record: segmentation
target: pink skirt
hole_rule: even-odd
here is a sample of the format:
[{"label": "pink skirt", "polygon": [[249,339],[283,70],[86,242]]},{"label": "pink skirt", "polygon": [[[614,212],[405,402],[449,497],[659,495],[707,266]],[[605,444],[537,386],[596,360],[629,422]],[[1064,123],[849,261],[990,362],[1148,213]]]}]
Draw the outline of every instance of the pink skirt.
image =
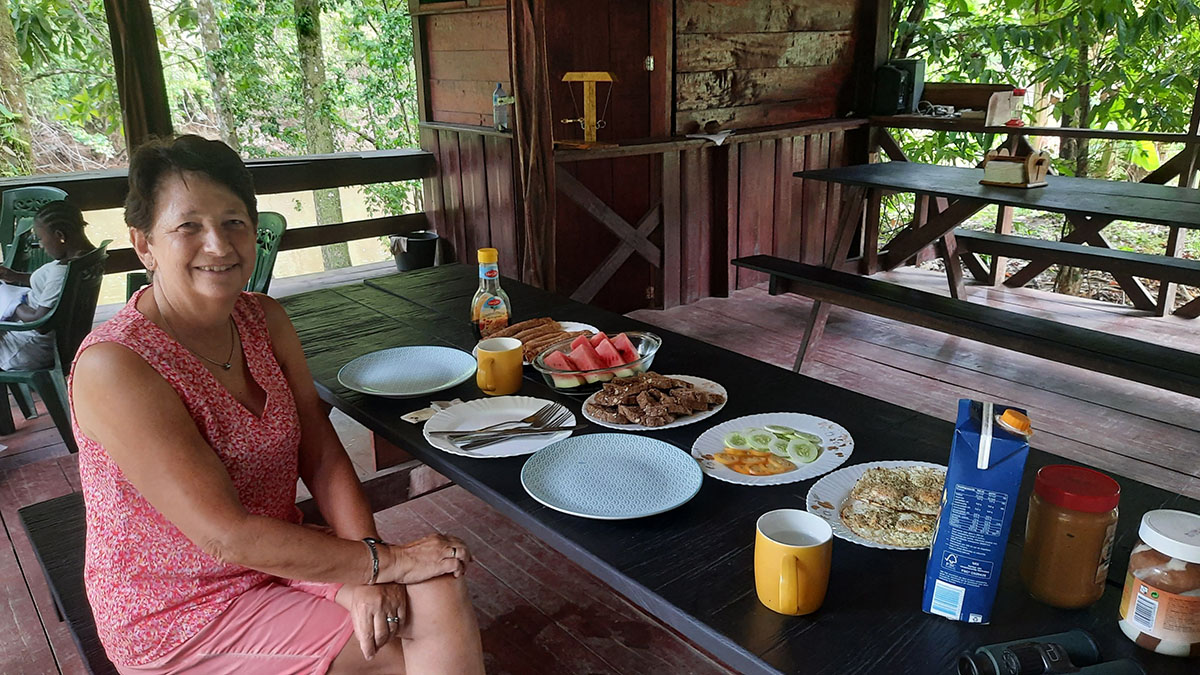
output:
[{"label": "pink skirt", "polygon": [[333,600],[341,585],[278,581],[264,583],[249,590],[233,601],[228,609],[186,642],[155,661],[139,666],[116,666],[123,675],[165,675],[171,673],[184,673],[200,675],[279,675],[324,674],[351,637],[353,629],[348,612]]}]

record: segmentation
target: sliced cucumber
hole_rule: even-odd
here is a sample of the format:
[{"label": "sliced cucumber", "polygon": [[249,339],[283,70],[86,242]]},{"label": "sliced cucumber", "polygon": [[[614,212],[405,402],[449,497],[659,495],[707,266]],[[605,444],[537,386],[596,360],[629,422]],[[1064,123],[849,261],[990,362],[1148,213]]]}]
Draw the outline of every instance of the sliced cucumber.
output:
[{"label": "sliced cucumber", "polygon": [[770,451],[775,455],[786,458],[791,458],[787,451],[789,443],[788,439],[782,439],[778,438],[772,442],[770,446]]},{"label": "sliced cucumber", "polygon": [[769,431],[759,428],[752,428],[743,431],[743,436],[744,434],[753,449],[765,452],[769,450],[772,442],[776,440],[775,435]]},{"label": "sliced cucumber", "polygon": [[751,449],[752,446],[744,433],[740,432],[732,432],[723,437],[723,443],[726,448],[737,449]]},{"label": "sliced cucumber", "polygon": [[769,431],[777,435],[786,436],[790,436],[798,432],[790,427],[779,425],[765,425],[764,428]]},{"label": "sliced cucumber", "polygon": [[799,438],[807,440],[820,447],[821,443],[821,437],[811,433],[803,432],[797,432],[793,434],[793,438]]},{"label": "sliced cucumber", "polygon": [[820,453],[820,446],[806,439],[798,438],[788,442],[787,451],[789,458],[798,463],[810,463],[816,460]]}]

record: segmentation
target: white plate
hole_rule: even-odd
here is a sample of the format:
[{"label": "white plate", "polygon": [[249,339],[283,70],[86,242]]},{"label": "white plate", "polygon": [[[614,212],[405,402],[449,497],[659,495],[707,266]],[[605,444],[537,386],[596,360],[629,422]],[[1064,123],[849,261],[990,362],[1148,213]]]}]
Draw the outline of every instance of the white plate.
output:
[{"label": "white plate", "polygon": [[807,510],[827,521],[830,525],[835,535],[845,540],[868,547],[889,550],[922,550],[930,547],[906,547],[877,543],[866,539],[855,533],[842,522],[840,512],[842,505],[848,497],[855,483],[869,468],[925,467],[946,470],[946,466],[937,464],[917,461],[877,461],[845,467],[823,477],[810,488],[807,497]]},{"label": "white plate", "polygon": [[701,489],[702,473],[689,455],[677,447],[655,439],[629,434],[599,433],[574,437],[551,445],[527,460],[521,472],[522,485],[534,499],[550,508],[575,516],[604,520],[616,520],[646,517],[673,509],[689,501]]},{"label": "white plate", "polygon": [[587,404],[592,402],[598,392],[594,393],[585,400],[582,413],[585,419],[600,426],[627,431],[657,431],[686,425],[701,421],[714,415],[722,409],[728,400],[728,394],[724,387],[713,381],[703,378],[685,375],[665,375],[665,377],[673,378],[691,383],[704,392],[719,394],[725,397],[726,401],[709,410],[681,417],[670,423],[662,426],[653,427],[635,424],[616,424],[599,419],[587,413]]},{"label": "white plate", "polygon": [[[600,332],[596,327],[586,323],[567,321],[560,321],[559,324],[562,331],[567,332],[590,331],[594,334]],[[478,344],[472,351],[472,356],[477,356]],[[531,365],[533,360],[525,360],[522,365]]]},{"label": "white plate", "polygon": [[[705,474],[717,479],[741,485],[779,485],[810,479],[830,471],[844,463],[853,451],[854,443],[848,431],[834,422],[811,415],[799,413],[777,412],[751,415],[724,422],[704,432],[694,443],[691,453],[698,461]],[[739,473],[712,459],[706,459],[703,455],[712,455],[724,450],[723,437],[729,433],[755,427],[763,427],[768,424],[786,426],[821,437],[822,452],[813,463],[799,464],[796,470],[770,476],[752,476]]]},{"label": "white plate", "polygon": [[[569,437],[572,432],[566,431],[551,435],[529,436],[520,436],[472,451],[466,451],[440,436],[431,436],[430,432],[441,431],[474,430],[504,421],[516,421],[529,416],[552,401],[525,396],[500,396],[473,400],[441,410],[427,421],[423,431],[426,441],[436,448],[452,454],[480,458],[497,458],[532,454],[554,442]],[[576,417],[570,413],[568,420],[561,426],[573,426],[576,422]]]},{"label": "white plate", "polygon": [[390,398],[408,398],[422,396],[453,387],[475,375],[476,363],[472,355],[458,349],[439,346],[411,346],[385,349],[363,355],[345,364],[338,372],[337,379],[344,386],[358,392]]}]

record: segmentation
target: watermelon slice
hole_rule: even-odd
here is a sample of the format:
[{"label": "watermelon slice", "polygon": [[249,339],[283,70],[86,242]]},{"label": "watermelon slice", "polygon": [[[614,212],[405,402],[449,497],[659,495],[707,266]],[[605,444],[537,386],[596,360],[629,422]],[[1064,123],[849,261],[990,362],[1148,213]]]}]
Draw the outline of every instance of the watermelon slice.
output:
[{"label": "watermelon slice", "polygon": [[590,341],[593,347],[596,348],[602,342],[610,340],[604,332],[599,332],[591,337]]},{"label": "watermelon slice", "polygon": [[577,349],[582,345],[590,345],[590,342],[587,336],[582,335],[575,338],[571,343],[570,347],[573,353]]},{"label": "watermelon slice", "polygon": [[627,362],[611,342],[607,338],[599,342],[593,342],[593,347],[601,360],[604,364],[604,367],[616,368]]},{"label": "watermelon slice", "polygon": [[[571,344],[573,348],[569,356],[571,361],[581,370],[599,370],[605,368],[605,363],[599,356],[588,340],[583,335]],[[593,383],[601,381],[606,381],[612,378],[612,374],[593,374],[584,376],[588,383]]]},{"label": "watermelon slice", "polygon": [[621,367],[629,361],[616,349],[611,341],[607,340],[594,346],[598,355],[605,363],[605,367],[613,368],[615,377],[629,377],[637,374],[633,370]]},{"label": "watermelon slice", "polygon": [[622,356],[622,363],[630,363],[641,358],[636,349],[625,333],[621,333],[611,340],[613,345]]},{"label": "watermelon slice", "polygon": [[[578,370],[576,366],[570,359],[568,355],[562,352],[553,352],[545,357],[543,360],[546,365],[554,369],[567,371]],[[583,385],[585,380],[579,376],[571,375],[563,375],[553,374],[551,377],[556,388],[571,388]]]}]

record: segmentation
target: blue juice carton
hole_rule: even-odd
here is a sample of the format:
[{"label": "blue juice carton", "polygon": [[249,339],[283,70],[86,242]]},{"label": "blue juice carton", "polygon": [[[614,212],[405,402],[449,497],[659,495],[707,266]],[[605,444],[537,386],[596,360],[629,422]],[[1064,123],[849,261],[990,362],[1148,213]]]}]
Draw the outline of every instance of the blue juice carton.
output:
[{"label": "blue juice carton", "polygon": [[983,624],[989,623],[1019,492],[1029,447],[1030,424],[1024,410],[961,398],[940,512],[927,565],[922,606],[923,611],[958,621]]}]

